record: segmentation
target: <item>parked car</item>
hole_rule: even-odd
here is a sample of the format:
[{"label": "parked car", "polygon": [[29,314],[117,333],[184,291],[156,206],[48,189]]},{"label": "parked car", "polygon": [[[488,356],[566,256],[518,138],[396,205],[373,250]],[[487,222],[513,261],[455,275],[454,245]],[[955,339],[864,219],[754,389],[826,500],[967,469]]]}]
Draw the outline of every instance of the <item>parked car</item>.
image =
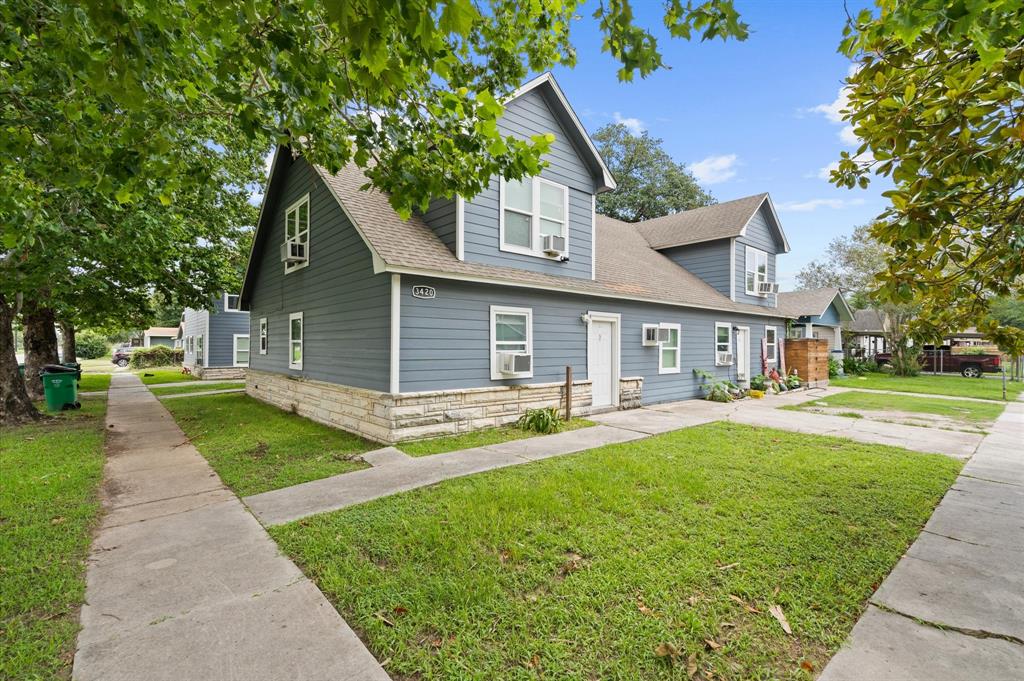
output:
[{"label": "parked car", "polygon": [[131,355],[135,348],[130,346],[121,346],[114,349],[112,353],[112,363],[122,368],[127,367],[131,359]]},{"label": "parked car", "polygon": [[[1001,355],[997,353],[954,354],[948,345],[938,347],[927,345],[922,348],[919,360],[923,371],[959,372],[963,376],[969,378],[980,378],[984,372],[998,372],[1001,368]],[[891,363],[891,353],[876,353],[875,358],[876,363],[880,366]]]}]

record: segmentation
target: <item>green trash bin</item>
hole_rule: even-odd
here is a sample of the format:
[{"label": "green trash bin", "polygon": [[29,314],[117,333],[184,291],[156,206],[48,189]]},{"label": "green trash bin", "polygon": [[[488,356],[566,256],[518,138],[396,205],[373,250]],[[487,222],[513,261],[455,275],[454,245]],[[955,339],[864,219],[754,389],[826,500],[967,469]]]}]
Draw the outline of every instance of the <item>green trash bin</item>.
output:
[{"label": "green trash bin", "polygon": [[48,411],[55,412],[71,409],[77,409],[81,406],[78,400],[78,383],[75,377],[76,373],[75,369],[59,365],[45,365],[39,374],[43,384],[46,405]]},{"label": "green trash bin", "polygon": [[25,375],[25,364],[20,362],[18,366],[19,370],[19,374],[20,374],[23,379]]},{"label": "green trash bin", "polygon": [[81,364],[77,362],[62,362],[61,366],[73,369],[76,371],[76,380],[80,383],[81,378],[82,374]]}]

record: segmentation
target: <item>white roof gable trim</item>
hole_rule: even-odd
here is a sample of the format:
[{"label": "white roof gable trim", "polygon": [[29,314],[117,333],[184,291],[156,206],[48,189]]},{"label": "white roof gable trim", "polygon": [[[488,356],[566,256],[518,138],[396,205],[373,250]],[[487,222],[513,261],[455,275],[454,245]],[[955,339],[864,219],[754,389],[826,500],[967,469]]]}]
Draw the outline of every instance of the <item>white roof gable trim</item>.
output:
[{"label": "white roof gable trim", "polygon": [[769,194],[766,194],[763,200],[753,212],[741,231],[740,236],[745,236],[750,223],[764,205],[767,204],[771,215],[775,223],[779,235],[781,236],[783,244],[783,252],[788,253],[791,249],[788,240],[782,227],[782,223],[778,216],[775,208]]},{"label": "white roof gable trim", "polygon": [[615,180],[579,119],[551,73],[546,72],[523,85],[511,94],[506,103],[515,99],[545,84],[549,85],[568,114],[579,134],[586,143],[591,153],[601,169],[603,187],[608,190],[614,190],[617,186]]}]

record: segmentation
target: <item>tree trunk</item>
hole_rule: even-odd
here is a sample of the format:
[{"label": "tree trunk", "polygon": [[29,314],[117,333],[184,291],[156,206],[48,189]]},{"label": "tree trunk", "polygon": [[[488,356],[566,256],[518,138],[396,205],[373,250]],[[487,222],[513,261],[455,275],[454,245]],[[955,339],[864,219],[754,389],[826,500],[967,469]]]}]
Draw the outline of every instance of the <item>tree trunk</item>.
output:
[{"label": "tree trunk", "polygon": [[39,400],[44,398],[42,382],[39,376],[39,371],[44,365],[59,363],[58,348],[55,327],[55,316],[52,308],[39,305],[36,301],[26,302],[22,317],[26,355],[25,382],[30,399]]},{"label": "tree trunk", "polygon": [[0,425],[9,426],[36,420],[41,416],[34,407],[27,393],[25,384],[19,373],[14,341],[13,324],[15,313],[14,306],[9,303],[0,292]]},{"label": "tree trunk", "polygon": [[60,324],[62,335],[61,341],[62,349],[63,362],[68,363],[77,362],[76,347],[76,330],[73,323],[61,320]]}]

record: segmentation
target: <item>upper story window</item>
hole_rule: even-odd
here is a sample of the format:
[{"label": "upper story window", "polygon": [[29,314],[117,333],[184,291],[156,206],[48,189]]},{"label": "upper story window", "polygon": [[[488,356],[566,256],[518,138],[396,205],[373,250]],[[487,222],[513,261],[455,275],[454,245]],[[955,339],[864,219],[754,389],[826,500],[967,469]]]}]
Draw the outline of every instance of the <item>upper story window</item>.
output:
[{"label": "upper story window", "polygon": [[268,350],[268,321],[265,317],[259,319],[259,354],[266,355]]},{"label": "upper story window", "polygon": [[307,194],[287,208],[285,212],[285,242],[282,246],[281,258],[285,265],[285,274],[306,266],[309,261],[309,242],[310,220],[309,195]]},{"label": "upper story window", "polygon": [[745,249],[745,287],[747,295],[759,296],[768,295],[760,292],[760,284],[768,282],[768,254],[764,251],[748,246]]},{"label": "upper story window", "polygon": [[543,257],[558,257],[568,252],[568,187],[537,177],[520,180],[502,180],[500,186],[501,213],[499,218],[500,228],[501,250]]},{"label": "upper story window", "polygon": [[224,303],[224,311],[240,311],[240,296],[233,294],[225,294]]}]

